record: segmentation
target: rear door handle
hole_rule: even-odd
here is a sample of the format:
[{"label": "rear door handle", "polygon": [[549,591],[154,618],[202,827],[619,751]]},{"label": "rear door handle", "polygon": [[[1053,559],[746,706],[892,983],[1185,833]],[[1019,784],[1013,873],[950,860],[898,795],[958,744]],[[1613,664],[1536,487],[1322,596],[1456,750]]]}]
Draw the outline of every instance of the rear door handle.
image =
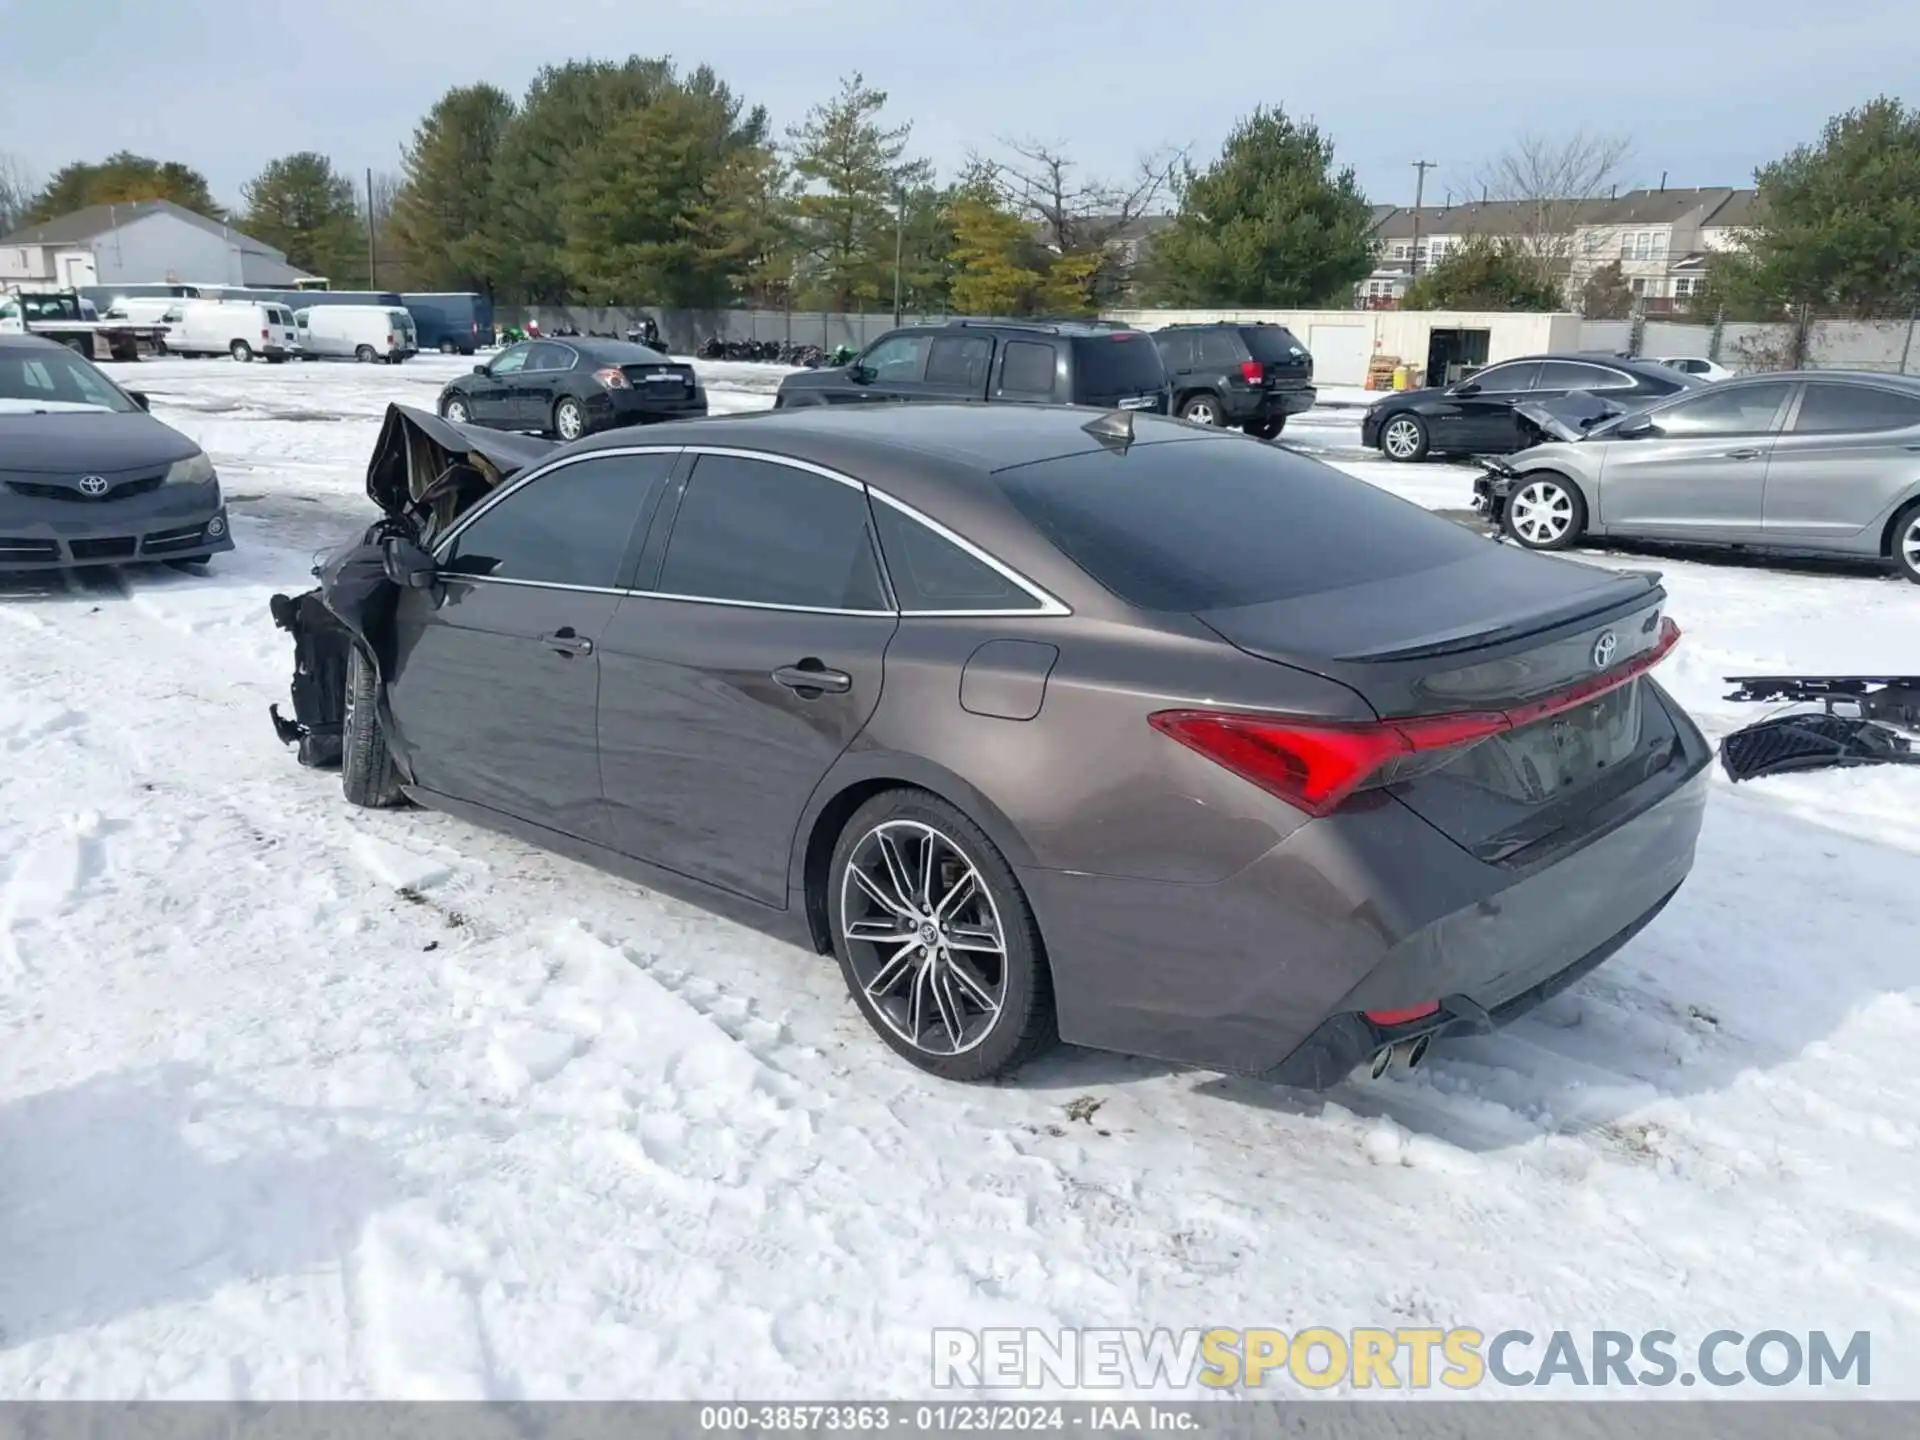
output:
[{"label": "rear door handle", "polygon": [[772,672],[772,677],[778,683],[797,692],[808,692],[842,694],[851,690],[852,677],[844,672],[826,668],[817,660],[810,659],[797,664],[781,667]]},{"label": "rear door handle", "polygon": [[1722,458],[1745,460],[1760,458],[1764,453],[1761,449],[1744,448],[1725,452]]},{"label": "rear door handle", "polygon": [[565,656],[583,656],[593,652],[593,642],[589,639],[579,636],[571,627],[564,627],[558,631],[541,637],[541,643]]}]

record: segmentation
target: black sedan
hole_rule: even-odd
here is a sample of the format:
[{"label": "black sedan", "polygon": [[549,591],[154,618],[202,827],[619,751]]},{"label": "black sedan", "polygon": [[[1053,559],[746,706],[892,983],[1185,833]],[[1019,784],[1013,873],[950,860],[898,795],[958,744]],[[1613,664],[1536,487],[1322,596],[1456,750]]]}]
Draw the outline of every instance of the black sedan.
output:
[{"label": "black sedan", "polygon": [[512,346],[443,389],[438,413],[454,423],[547,434],[568,442],[589,433],[664,420],[705,416],[708,400],[691,366],[674,361],[655,349],[628,343],[570,337],[527,341]]},{"label": "black sedan", "polygon": [[147,414],[145,396],[124,389],[67,347],[39,337],[0,335],[0,572],[153,560],[194,565],[233,547],[221,490],[212,461],[195,442]]},{"label": "black sedan", "polygon": [[1394,393],[1371,406],[1362,422],[1362,444],[1381,451],[1388,459],[1409,464],[1438,454],[1510,454],[1541,440],[1514,411],[1520,403],[1556,399],[1577,391],[1589,391],[1631,409],[1700,385],[1699,379],[1653,361],[1595,355],[1548,355],[1521,358],[1492,365],[1453,385]]}]

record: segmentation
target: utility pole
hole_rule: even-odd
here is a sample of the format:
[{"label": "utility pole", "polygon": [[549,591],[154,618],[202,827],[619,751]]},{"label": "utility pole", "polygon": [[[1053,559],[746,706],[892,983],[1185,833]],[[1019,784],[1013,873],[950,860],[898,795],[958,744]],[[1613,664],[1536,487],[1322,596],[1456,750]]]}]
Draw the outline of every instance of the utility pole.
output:
[{"label": "utility pole", "polygon": [[906,196],[904,187],[897,192],[896,227],[896,250],[894,268],[894,283],[893,324],[897,328],[903,324],[902,291],[904,212]]},{"label": "utility pole", "polygon": [[1435,162],[1420,160],[1412,163],[1417,173],[1412,242],[1410,252],[1411,278],[1417,278],[1419,273],[1419,251],[1421,235],[1421,208],[1423,201],[1425,175],[1428,170],[1436,167]]},{"label": "utility pole", "polygon": [[369,270],[368,285],[370,289],[378,290],[376,262],[374,193],[373,184],[373,173],[370,167],[366,170],[367,210],[367,239]]}]

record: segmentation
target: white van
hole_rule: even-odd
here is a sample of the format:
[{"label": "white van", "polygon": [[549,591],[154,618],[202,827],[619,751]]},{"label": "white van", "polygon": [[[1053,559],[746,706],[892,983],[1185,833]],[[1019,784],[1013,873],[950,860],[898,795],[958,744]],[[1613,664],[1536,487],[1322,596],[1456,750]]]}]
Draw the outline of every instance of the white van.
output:
[{"label": "white van", "polygon": [[166,297],[116,295],[110,303],[106,318],[123,320],[145,325],[166,323],[165,317],[169,311],[184,303],[181,299]]},{"label": "white van", "polygon": [[229,354],[237,361],[248,362],[259,354],[276,364],[298,354],[298,344],[293,316],[284,306],[251,302],[196,299],[176,301],[160,318],[167,327],[166,345],[168,352],[183,355]]},{"label": "white van", "polygon": [[366,364],[378,359],[391,363],[400,363],[418,352],[417,333],[413,319],[405,309],[370,305],[317,305],[295,312],[296,333],[304,356],[309,359],[350,358]]}]

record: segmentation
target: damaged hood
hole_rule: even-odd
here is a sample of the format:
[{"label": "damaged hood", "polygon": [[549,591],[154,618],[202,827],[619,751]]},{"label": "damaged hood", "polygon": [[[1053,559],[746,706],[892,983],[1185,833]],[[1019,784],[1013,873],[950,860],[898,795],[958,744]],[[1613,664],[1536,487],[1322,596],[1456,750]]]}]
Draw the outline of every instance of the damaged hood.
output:
[{"label": "damaged hood", "polygon": [[557,442],[452,423],[426,411],[396,404],[389,406],[367,468],[367,496],[388,516],[409,519],[429,530],[444,526],[487,493],[553,453]]},{"label": "damaged hood", "polygon": [[1576,391],[1553,399],[1521,403],[1515,406],[1515,414],[1540,432],[1545,439],[1552,441],[1577,442],[1585,439],[1600,425],[1628,413],[1629,407],[1587,391]]}]

